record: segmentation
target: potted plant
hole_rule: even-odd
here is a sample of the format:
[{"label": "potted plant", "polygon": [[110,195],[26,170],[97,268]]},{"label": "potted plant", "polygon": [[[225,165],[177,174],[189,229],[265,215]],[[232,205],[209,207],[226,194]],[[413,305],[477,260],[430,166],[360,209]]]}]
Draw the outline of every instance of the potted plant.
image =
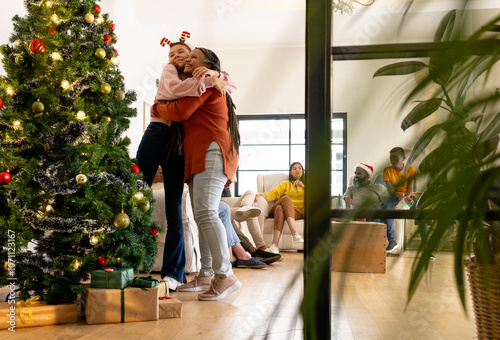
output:
[{"label": "potted plant", "polygon": [[[500,16],[494,18],[464,40],[463,28],[468,12],[452,10],[443,18],[435,34],[435,42],[441,42],[444,47],[431,53],[428,63],[417,61],[406,61],[385,66],[376,71],[374,77],[414,74],[418,72],[422,75],[404,101],[404,105],[411,103],[417,96],[421,98],[402,121],[401,128],[405,130],[426,119],[434,121],[418,139],[408,159],[408,165],[418,157],[422,159],[418,167],[419,176],[425,177],[427,185],[418,202],[418,209],[430,211],[438,218],[429,221],[428,239],[422,240],[413,265],[409,289],[410,300],[427,268],[431,256],[451,235],[455,235],[454,250],[455,277],[462,302],[465,308],[464,264],[468,270],[479,338],[500,337],[500,222],[486,220],[486,211],[500,207],[500,171],[498,150],[500,127],[500,114],[495,106],[500,98],[498,90],[483,87],[500,57],[500,41],[497,33]],[[429,97],[429,87],[432,83],[434,91]]]}]

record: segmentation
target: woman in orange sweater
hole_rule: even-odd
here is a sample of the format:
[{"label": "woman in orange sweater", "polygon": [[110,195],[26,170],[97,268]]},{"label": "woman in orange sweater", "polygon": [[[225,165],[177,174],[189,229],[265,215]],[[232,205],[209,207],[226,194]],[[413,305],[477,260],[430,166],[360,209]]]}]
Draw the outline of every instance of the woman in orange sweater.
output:
[{"label": "woman in orange sweater", "polygon": [[[240,288],[241,284],[233,274],[229,257],[226,233],[222,223],[218,216],[219,203],[223,189],[230,185],[238,164],[238,155],[240,140],[235,111],[235,107],[229,94],[222,96],[216,89],[210,88],[199,97],[185,97],[167,104],[155,103],[151,109],[154,115],[168,120],[182,122],[184,131],[184,145],[185,165],[184,180],[189,183],[191,197],[195,219],[200,229],[200,249],[203,261],[210,261],[212,270],[208,272],[201,271],[197,279],[200,285],[212,281],[209,290],[198,295],[198,300],[218,300]],[[220,61],[213,51],[203,48],[196,48],[190,54],[185,64],[184,73],[191,73],[198,67],[205,67],[220,72]]]}]

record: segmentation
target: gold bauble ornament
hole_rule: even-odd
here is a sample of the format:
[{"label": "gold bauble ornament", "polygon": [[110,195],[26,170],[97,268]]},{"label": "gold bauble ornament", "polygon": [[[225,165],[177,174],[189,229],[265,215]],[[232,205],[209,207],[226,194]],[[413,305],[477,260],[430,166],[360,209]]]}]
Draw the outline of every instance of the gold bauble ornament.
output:
[{"label": "gold bauble ornament", "polygon": [[9,271],[10,267],[9,266],[9,261],[5,261],[4,264],[4,269],[7,271]]},{"label": "gold bauble ornament", "polygon": [[35,113],[42,113],[44,110],[44,104],[38,100],[32,104],[32,111]]},{"label": "gold bauble ornament", "polygon": [[145,212],[149,211],[150,207],[150,205],[149,201],[145,201],[147,202],[142,202],[138,204],[138,208],[143,212]]},{"label": "gold bauble ornament", "polygon": [[127,228],[130,223],[130,220],[128,215],[122,212],[115,215],[113,222],[116,228],[117,227],[119,229],[123,229]]},{"label": "gold bauble ornament", "polygon": [[87,179],[87,176],[83,174],[78,174],[75,178],[75,179],[78,184],[82,184],[86,183]]},{"label": "gold bauble ornament", "polygon": [[100,59],[104,59],[106,56],[106,51],[102,48],[97,48],[95,52],[95,56]]},{"label": "gold bauble ornament", "polygon": [[100,92],[104,94],[109,94],[111,91],[111,86],[107,83],[102,83],[100,88]]},{"label": "gold bauble ornament", "polygon": [[99,240],[97,236],[93,235],[92,235],[89,240],[89,242],[91,245],[95,245],[97,244]]},{"label": "gold bauble ornament", "polygon": [[114,94],[114,98],[118,101],[120,101],[124,100],[125,96],[125,95],[124,91],[120,90],[116,90]]},{"label": "gold bauble ornament", "polygon": [[90,12],[86,14],[85,17],[85,21],[88,23],[92,23],[94,21],[94,17]]}]

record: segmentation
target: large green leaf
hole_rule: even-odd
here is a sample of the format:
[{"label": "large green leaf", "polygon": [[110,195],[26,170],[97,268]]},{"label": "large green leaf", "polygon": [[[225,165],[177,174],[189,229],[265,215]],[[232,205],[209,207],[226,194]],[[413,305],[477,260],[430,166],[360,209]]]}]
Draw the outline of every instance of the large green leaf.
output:
[{"label": "large green leaf", "polygon": [[474,61],[469,70],[465,76],[457,94],[456,101],[456,106],[463,105],[465,98],[467,92],[471,86],[476,80],[480,76],[485,72],[490,71],[493,65],[500,60],[500,57],[497,55],[493,56],[487,55],[488,56],[483,56]]},{"label": "large green leaf", "polygon": [[437,42],[441,42],[448,41],[452,38],[453,30],[455,25],[456,15],[456,10],[452,10],[446,14],[441,20],[435,33],[434,41]]},{"label": "large green leaf", "polygon": [[434,98],[421,102],[413,108],[409,114],[405,117],[401,124],[401,129],[405,130],[421,120],[425,118],[436,111],[440,106],[443,100],[442,98]]},{"label": "large green leaf", "polygon": [[434,125],[424,132],[424,133],[416,143],[409,157],[408,156],[407,164],[412,164],[415,160],[425,149],[429,144],[434,137],[442,128],[444,124],[436,124],[438,125]]},{"label": "large green leaf", "polygon": [[414,73],[428,66],[422,62],[416,61],[409,61],[407,62],[400,62],[384,66],[378,70],[374,73],[373,77],[381,76],[404,75]]}]

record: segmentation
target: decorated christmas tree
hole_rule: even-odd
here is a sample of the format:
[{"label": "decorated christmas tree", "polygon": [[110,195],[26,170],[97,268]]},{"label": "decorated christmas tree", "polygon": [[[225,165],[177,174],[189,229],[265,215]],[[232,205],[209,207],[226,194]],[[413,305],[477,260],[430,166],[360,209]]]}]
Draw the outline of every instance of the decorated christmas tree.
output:
[{"label": "decorated christmas tree", "polygon": [[84,289],[80,282],[88,279],[92,270],[106,266],[150,271],[156,256],[158,227],[151,219],[152,192],[142,180],[142,174],[126,152],[131,140],[120,137],[129,126],[129,118],[136,116],[136,110],[128,106],[137,98],[134,92],[125,90],[124,77],[120,75],[118,53],[113,47],[117,40],[113,23],[94,0],[25,0],[28,16],[13,18],[14,30],[9,41],[0,46],[3,67],[7,75],[0,78],[0,240],[2,246],[0,254],[4,264],[0,284],[15,284],[19,289],[22,300],[38,294],[49,303],[72,302]]}]

